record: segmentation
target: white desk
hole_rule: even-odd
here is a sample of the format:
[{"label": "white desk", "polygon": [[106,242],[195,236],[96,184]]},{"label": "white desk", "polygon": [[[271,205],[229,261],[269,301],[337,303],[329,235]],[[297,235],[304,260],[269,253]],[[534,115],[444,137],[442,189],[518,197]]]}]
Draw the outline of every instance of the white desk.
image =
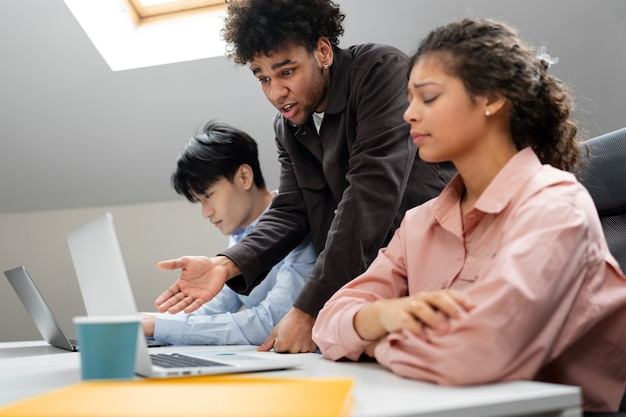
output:
[{"label": "white desk", "polygon": [[[301,363],[300,367],[290,370],[266,372],[254,374],[265,377],[349,377],[355,379],[353,417],[461,416],[466,417],[514,416],[567,417],[581,416],[579,388],[575,387],[524,381],[460,388],[444,387],[398,377],[374,363],[354,363],[348,362],[336,363],[322,359],[319,354],[302,354],[286,355],[273,353],[257,352],[254,347],[243,346],[223,347],[204,347],[187,347],[185,348],[239,351],[246,351],[251,355],[280,356],[280,358]],[[44,341],[38,342],[10,342],[0,343],[0,408],[15,401],[75,383],[80,381],[80,364],[79,353],[69,352],[49,346]],[[155,348],[164,351],[171,348]]]}]

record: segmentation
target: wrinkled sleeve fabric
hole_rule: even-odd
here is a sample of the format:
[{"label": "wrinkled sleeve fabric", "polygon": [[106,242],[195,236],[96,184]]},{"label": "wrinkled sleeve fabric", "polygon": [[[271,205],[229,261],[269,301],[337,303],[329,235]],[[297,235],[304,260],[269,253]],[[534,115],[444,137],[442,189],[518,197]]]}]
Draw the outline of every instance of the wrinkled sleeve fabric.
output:
[{"label": "wrinkled sleeve fabric", "polygon": [[362,307],[379,299],[389,299],[401,297],[407,295],[407,289],[406,272],[402,258],[402,226],[395,234],[387,247],[381,249],[377,257],[365,273],[343,287],[328,301],[317,317],[313,331],[313,338],[325,358],[335,360],[345,358],[355,361],[359,359],[366,349],[372,342],[360,338],[353,325],[354,317]]}]

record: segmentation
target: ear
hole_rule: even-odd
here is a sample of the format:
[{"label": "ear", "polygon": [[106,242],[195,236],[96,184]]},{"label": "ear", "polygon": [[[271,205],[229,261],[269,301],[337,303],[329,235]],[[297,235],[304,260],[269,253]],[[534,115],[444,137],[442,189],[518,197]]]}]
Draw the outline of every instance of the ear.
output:
[{"label": "ear", "polygon": [[317,42],[317,45],[314,51],[314,55],[319,64],[322,69],[327,65],[328,67],[332,66],[333,61],[334,57],[334,52],[331,44],[329,39],[325,37],[320,37]]},{"label": "ear", "polygon": [[491,95],[493,96],[486,97],[484,101],[484,110],[486,116],[492,116],[499,112],[504,108],[507,103],[507,99],[503,96],[499,95]]},{"label": "ear", "polygon": [[236,172],[236,177],[239,182],[245,190],[249,190],[254,184],[254,176],[252,168],[247,164],[242,164],[238,169],[237,174]]}]

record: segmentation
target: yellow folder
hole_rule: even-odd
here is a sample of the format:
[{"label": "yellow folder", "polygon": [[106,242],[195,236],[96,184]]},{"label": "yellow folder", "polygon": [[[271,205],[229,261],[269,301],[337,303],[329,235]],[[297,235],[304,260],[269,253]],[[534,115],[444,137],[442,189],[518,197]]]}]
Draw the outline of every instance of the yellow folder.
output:
[{"label": "yellow folder", "polygon": [[353,380],[345,378],[316,379],[312,378],[257,378],[246,376],[231,375],[227,376],[208,376],[151,380],[115,381],[86,381],[14,403],[0,410],[0,416],[23,417],[29,416],[50,417],[126,416],[131,417],[141,416],[152,417],[166,416],[273,417],[347,417],[351,414]]}]

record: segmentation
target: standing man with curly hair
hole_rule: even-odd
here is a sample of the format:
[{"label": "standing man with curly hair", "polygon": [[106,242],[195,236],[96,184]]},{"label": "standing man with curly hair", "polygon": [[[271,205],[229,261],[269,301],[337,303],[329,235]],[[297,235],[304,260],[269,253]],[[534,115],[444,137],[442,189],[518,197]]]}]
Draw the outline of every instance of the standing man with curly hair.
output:
[{"label": "standing man with curly hair", "polygon": [[260,349],[281,352],[311,352],[317,349],[310,333],[317,314],[327,300],[343,285],[364,271],[382,247],[388,243],[407,209],[422,203],[439,194],[450,177],[441,167],[425,163],[419,158],[409,135],[409,128],[402,118],[406,105],[407,56],[393,47],[375,44],[358,45],[343,49],[338,47],[344,15],[333,1],[325,0],[230,0],[223,33],[230,55],[237,64],[249,66],[270,103],[278,110],[274,125],[281,169],[278,195],[252,232],[238,244],[213,257],[184,257],[159,263],[161,269],[181,269],[180,278],[155,301],[159,311],[191,312],[213,297],[226,284],[237,292],[246,293],[260,283],[273,265],[311,233],[319,255],[312,273],[289,313],[278,324]]}]

